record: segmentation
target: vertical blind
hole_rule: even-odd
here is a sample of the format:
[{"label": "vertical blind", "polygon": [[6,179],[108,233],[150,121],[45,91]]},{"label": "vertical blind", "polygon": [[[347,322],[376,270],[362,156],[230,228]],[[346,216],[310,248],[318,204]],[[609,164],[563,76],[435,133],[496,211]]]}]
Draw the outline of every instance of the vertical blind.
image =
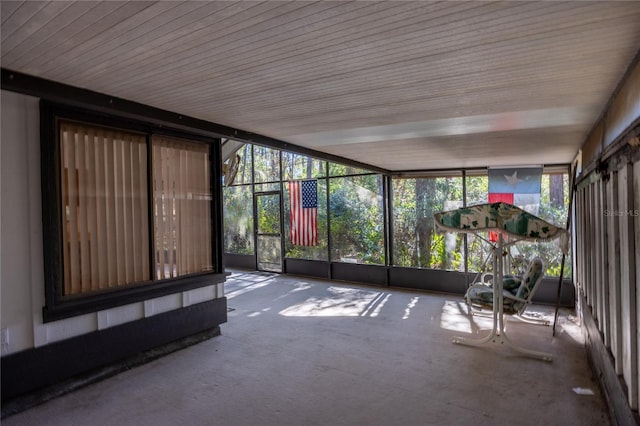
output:
[{"label": "vertical blind", "polygon": [[209,162],[209,149],[208,145],[154,135],[152,139],[153,153],[153,177],[155,247],[156,279],[167,279],[187,274],[212,271],[211,232],[211,192]]},{"label": "vertical blind", "polygon": [[147,151],[145,135],[81,125],[62,121],[60,127],[62,212],[63,222],[64,295],[71,295],[115,287],[150,279],[149,257],[147,174]]},{"label": "vertical blind", "polygon": [[[212,271],[211,200],[209,145],[154,135],[151,139],[151,171],[153,194],[149,195],[147,139],[146,135],[70,122],[60,121],[60,133],[63,252],[63,296],[73,296],[158,279],[168,279],[190,274]],[[152,213],[149,212],[149,196],[152,196]],[[150,220],[153,220],[153,235],[150,235]],[[149,265],[153,258],[156,265]]]}]

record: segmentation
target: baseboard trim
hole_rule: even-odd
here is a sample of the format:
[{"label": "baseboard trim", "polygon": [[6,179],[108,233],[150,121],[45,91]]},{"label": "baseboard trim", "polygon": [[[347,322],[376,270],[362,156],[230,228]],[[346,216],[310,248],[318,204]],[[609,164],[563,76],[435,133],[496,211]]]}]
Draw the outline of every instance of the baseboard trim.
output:
[{"label": "baseboard trim", "polygon": [[34,392],[89,373],[94,374],[93,370],[104,368],[119,363],[135,362],[136,357],[149,360],[154,350],[158,350],[161,357],[163,351],[157,348],[203,333],[214,335],[219,332],[219,325],[227,321],[226,298],[219,298],[124,324],[9,355],[1,358],[1,370],[2,412],[4,417],[5,401]]},{"label": "baseboard trim", "polygon": [[598,329],[596,321],[593,317],[590,309],[587,305],[583,294],[581,292],[579,296],[582,309],[582,320],[585,332],[586,340],[586,346],[588,358],[595,376],[599,383],[609,409],[610,420],[613,425],[627,426],[635,426],[640,424],[640,418],[637,412],[633,411],[628,403],[627,395],[624,384],[621,379],[616,373],[611,355],[605,346]]}]

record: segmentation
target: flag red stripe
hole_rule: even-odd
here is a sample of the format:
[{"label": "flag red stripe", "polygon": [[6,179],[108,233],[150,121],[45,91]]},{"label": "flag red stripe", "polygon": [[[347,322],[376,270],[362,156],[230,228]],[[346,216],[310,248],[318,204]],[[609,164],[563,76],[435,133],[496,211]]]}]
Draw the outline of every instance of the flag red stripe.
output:
[{"label": "flag red stripe", "polygon": [[317,208],[302,208],[302,186],[300,181],[289,182],[290,202],[290,239],[293,245],[313,246],[317,245]]}]

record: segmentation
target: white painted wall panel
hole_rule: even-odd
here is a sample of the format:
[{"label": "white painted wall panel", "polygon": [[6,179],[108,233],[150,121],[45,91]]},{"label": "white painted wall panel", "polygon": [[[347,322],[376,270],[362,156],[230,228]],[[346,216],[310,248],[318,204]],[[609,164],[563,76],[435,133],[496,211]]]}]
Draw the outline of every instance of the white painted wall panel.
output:
[{"label": "white painted wall panel", "polygon": [[633,273],[633,262],[635,262],[634,239],[634,224],[633,217],[623,214],[633,209],[632,191],[633,183],[633,170],[632,165],[626,165],[620,170],[619,177],[620,239],[621,289],[622,345],[623,376],[628,388],[628,401],[632,409],[638,409],[638,400],[637,396],[638,390],[637,327],[635,273]]},{"label": "white painted wall panel", "polygon": [[2,346],[2,355],[19,351],[33,346],[33,340],[31,300],[31,237],[30,215],[25,213],[30,211],[29,186],[29,150],[26,138],[28,123],[28,97],[2,91],[0,95],[1,101],[1,135],[0,156],[1,160],[0,181],[0,269],[1,325],[8,337],[8,342]]},{"label": "white painted wall panel", "polygon": [[217,289],[217,285],[213,285],[204,287],[188,291],[183,293],[183,307],[185,307],[217,298],[216,297]]},{"label": "white painted wall panel", "polygon": [[136,303],[104,310],[97,313],[98,327],[100,330],[119,325],[128,322],[145,318],[144,311],[144,305],[141,301],[140,303]]},{"label": "white painted wall panel", "polygon": [[181,308],[182,306],[182,294],[173,294],[169,295],[144,301],[144,311],[145,317],[148,317],[162,313]]},{"label": "white painted wall panel", "polygon": [[[611,327],[610,344],[610,349],[614,358],[614,366],[617,374],[622,375],[622,362],[621,311],[620,256],[620,245],[619,222],[618,216],[610,214],[606,216],[608,255],[608,266],[609,300],[611,317],[610,318]],[[618,210],[618,172],[613,172],[607,184],[607,209],[609,213]]]},{"label": "white painted wall panel", "polygon": [[[635,239],[634,243],[635,247],[635,261],[633,264],[635,271],[636,303],[636,343],[637,345],[636,354],[640,354],[640,328],[638,328],[638,324],[640,324],[640,309],[637,308],[640,306],[640,223],[640,161],[635,161],[633,168],[633,193],[634,197],[632,217],[634,221],[634,233]],[[636,407],[640,407],[640,377],[636,377],[636,383],[638,387],[636,390]],[[636,374],[640,376],[640,368],[637,369]],[[638,98],[640,101],[640,96]]]},{"label": "white painted wall panel", "polygon": [[607,186],[605,181],[599,181],[598,190],[599,188],[598,200],[599,234],[600,238],[599,249],[600,247],[599,268],[598,278],[600,285],[599,297],[601,298],[600,304],[602,320],[600,324],[603,335],[605,346],[610,347],[611,324],[609,298],[608,263],[608,254],[607,223],[608,217],[606,214],[606,192]]},{"label": "white painted wall panel", "polygon": [[38,326],[43,327],[46,331],[46,344],[51,343],[82,335],[98,330],[98,324],[97,315],[93,313],[83,315],[65,319]]}]

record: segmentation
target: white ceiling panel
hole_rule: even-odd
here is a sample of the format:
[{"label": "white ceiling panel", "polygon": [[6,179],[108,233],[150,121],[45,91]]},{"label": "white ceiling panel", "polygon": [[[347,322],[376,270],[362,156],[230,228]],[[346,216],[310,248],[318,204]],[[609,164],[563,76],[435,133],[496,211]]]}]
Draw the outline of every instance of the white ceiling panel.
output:
[{"label": "white ceiling panel", "polygon": [[22,2],[2,1],[1,60],[4,68],[99,92],[256,133],[394,171],[570,162],[640,48],[640,2],[571,1],[465,2],[393,1],[356,2],[334,1],[184,1]]}]

